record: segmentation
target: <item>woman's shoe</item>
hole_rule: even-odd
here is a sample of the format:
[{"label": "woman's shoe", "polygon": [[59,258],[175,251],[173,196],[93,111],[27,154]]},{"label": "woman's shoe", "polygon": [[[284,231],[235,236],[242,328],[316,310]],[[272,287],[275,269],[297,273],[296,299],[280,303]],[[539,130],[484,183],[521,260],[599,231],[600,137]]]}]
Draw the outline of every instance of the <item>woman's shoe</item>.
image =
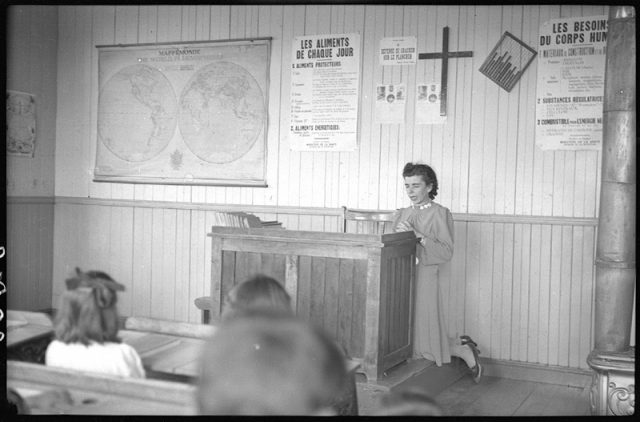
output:
[{"label": "woman's shoe", "polygon": [[477,347],[477,343],[468,336],[464,335],[460,337],[462,345],[467,345],[471,350],[474,356],[475,364],[474,366],[470,368],[474,382],[479,383],[480,379],[483,374],[483,368],[480,362],[479,357],[480,351]]}]

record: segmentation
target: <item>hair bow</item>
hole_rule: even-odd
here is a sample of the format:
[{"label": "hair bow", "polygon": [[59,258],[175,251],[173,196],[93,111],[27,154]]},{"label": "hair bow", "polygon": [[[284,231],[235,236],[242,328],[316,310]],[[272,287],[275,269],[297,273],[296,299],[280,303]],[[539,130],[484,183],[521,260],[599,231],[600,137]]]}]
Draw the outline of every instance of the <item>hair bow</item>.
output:
[{"label": "hair bow", "polygon": [[116,297],[115,292],[118,291],[124,291],[124,285],[121,284],[112,279],[108,274],[98,271],[93,271],[83,272],[76,266],[76,276],[65,280],[67,290],[74,290],[80,287],[85,287],[90,288],[94,291],[98,305],[103,308],[112,305]]}]

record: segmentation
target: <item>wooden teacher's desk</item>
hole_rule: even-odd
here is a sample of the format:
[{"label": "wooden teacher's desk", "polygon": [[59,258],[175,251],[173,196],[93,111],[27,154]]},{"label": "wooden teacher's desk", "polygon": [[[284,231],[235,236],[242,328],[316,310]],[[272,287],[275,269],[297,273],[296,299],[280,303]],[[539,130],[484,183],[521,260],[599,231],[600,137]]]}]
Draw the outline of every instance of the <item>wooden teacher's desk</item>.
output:
[{"label": "wooden teacher's desk", "polygon": [[412,351],[412,331],[416,238],[413,232],[382,234],[356,234],[252,228],[235,228],[213,226],[210,234],[212,242],[210,297],[196,299],[196,305],[216,321],[223,311],[225,294],[236,285],[256,273],[263,273],[283,283],[292,300],[292,304],[298,316],[320,326],[356,360],[369,380],[376,380],[384,375],[385,371],[411,357]]}]

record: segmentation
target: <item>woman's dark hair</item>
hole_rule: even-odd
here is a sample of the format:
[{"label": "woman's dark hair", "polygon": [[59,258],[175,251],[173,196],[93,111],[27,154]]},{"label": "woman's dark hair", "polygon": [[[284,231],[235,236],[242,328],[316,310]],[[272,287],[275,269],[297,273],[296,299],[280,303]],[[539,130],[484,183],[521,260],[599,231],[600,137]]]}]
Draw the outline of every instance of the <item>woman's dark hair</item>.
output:
[{"label": "woman's dark hair", "polygon": [[118,316],[116,306],[117,299],[116,290],[124,290],[124,286],[118,283],[107,274],[100,271],[93,271],[83,272],[76,267],[76,275],[66,280],[67,290],[62,295],[59,309],[54,320],[54,330],[56,339],[66,343],[81,343],[87,345],[92,341],[100,343],[109,342],[120,342],[117,337],[118,327]]},{"label": "woman's dark hair", "polygon": [[427,186],[431,183],[432,188],[429,194],[430,199],[434,199],[437,195],[438,187],[438,183],[436,175],[433,169],[429,166],[425,164],[416,164],[409,162],[404,167],[402,174],[403,178],[406,177],[416,176],[417,175],[422,176],[424,181]]}]

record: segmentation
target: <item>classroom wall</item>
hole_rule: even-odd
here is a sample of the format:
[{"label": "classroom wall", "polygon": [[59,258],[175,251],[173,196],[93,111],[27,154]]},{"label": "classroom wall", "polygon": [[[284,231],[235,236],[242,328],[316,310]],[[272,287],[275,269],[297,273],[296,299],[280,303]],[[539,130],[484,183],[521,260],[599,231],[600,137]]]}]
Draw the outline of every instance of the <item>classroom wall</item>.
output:
[{"label": "classroom wall", "polygon": [[7,274],[3,279],[8,285],[8,307],[14,309],[34,310],[50,308],[53,264],[54,158],[56,131],[56,94],[58,11],[56,6],[12,6],[7,8],[7,56],[6,89],[30,93],[36,96],[36,143],[33,157],[6,156],[7,206]]},{"label": "classroom wall", "polygon": [[[437,200],[452,210],[456,223],[456,251],[452,264],[442,270],[450,284],[448,305],[453,312],[452,334],[470,334],[480,345],[483,357],[584,368],[592,343],[595,232],[600,184],[600,153],[595,151],[542,151],[534,145],[536,60],[509,94],[476,71],[506,30],[536,49],[539,26],[550,18],[607,14],[604,6],[388,6],[382,5],[164,6],[59,6],[57,125],[56,129],[54,274],[52,286],[55,304],[65,279],[75,266],[104,269],[128,287],[120,302],[122,314],[195,321],[200,317],[192,300],[208,293],[211,245],[206,235],[217,211],[230,207],[256,213],[260,218],[281,220],[288,229],[338,231],[342,227],[340,206],[388,210],[407,205],[399,174],[406,160],[430,162],[438,174],[441,186]],[[265,37],[273,37],[270,69],[267,188],[142,185],[92,182],[96,139],[97,59],[95,45]],[[361,33],[361,91],[359,107],[359,148],[353,152],[290,152],[287,136],[289,121],[290,50],[293,38],[300,34]],[[381,37],[416,35],[419,53],[442,51],[442,27],[450,26],[450,51],[473,51],[473,58],[449,60],[448,117],[446,125],[430,126],[414,124],[413,89],[417,83],[440,80],[440,60],[422,60],[415,66],[379,66],[376,53]],[[406,124],[379,125],[373,120],[375,85],[405,82],[409,90]]]}]

